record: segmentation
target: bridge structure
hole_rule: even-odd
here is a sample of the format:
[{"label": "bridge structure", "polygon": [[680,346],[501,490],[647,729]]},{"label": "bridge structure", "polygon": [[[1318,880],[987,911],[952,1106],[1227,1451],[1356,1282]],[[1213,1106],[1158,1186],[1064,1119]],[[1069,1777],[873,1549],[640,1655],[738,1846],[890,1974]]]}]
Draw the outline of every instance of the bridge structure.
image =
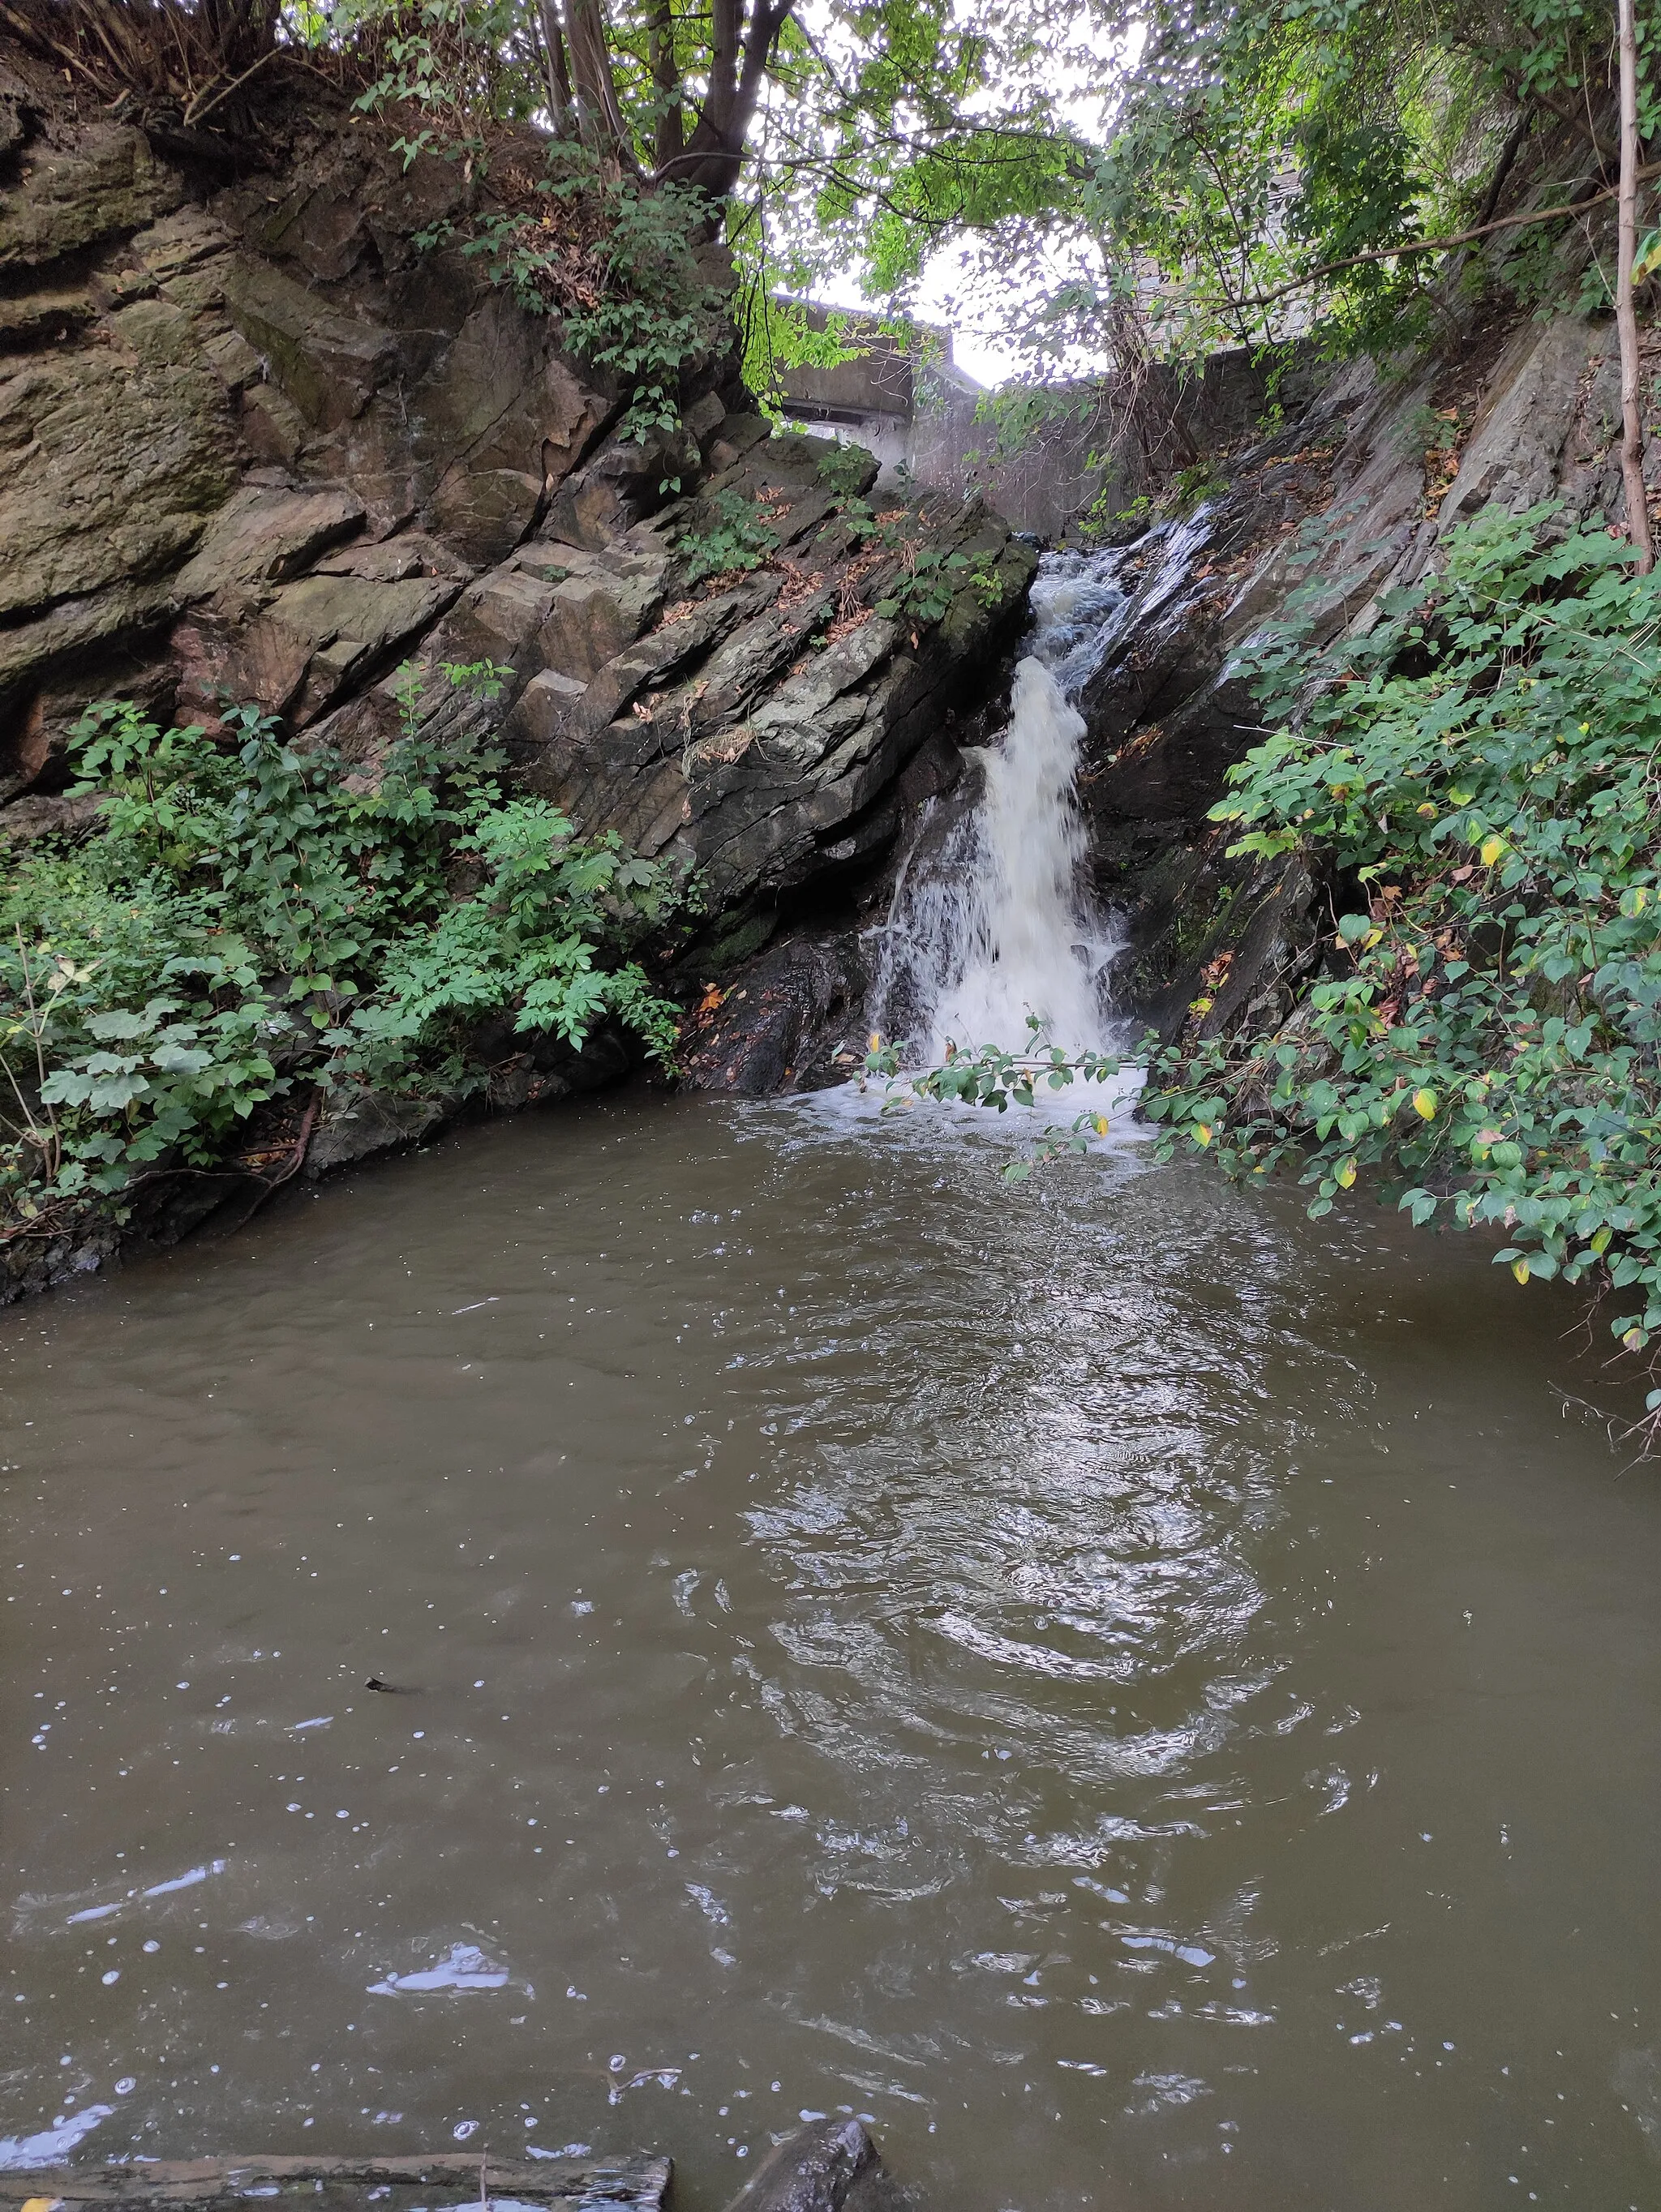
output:
[{"label": "bridge structure", "polygon": [[910,345],[883,327],[879,318],[808,305],[809,325],[824,331],[834,313],[840,317],[848,343],[860,349],[855,357],[830,367],[793,367],[780,370],[779,391],[790,418],[806,428],[860,444],[883,465],[879,488],[896,489],[908,482],[964,496],[979,490],[1017,528],[1054,538],[1094,498],[1099,477],[1089,469],[1084,441],[1078,453],[1059,454],[1053,437],[1031,453],[998,455],[995,427],[983,407],[989,390],[955,365],[950,330],[922,325]]}]

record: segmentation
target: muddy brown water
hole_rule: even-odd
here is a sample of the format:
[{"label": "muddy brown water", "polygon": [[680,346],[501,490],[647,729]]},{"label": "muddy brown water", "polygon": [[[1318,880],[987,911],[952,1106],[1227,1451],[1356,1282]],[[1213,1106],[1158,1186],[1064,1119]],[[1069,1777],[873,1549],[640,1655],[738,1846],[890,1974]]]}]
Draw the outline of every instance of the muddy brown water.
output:
[{"label": "muddy brown water", "polygon": [[1564,1304],[1369,1208],[1315,1227],[1293,1194],[1244,1194],[1131,1149],[1005,1192],[989,1134],[830,1124],[811,1109],[623,1100],[478,1131],[289,1202],[228,1245],[192,1248],[0,1317],[7,1395],[0,1858],[12,1921],[0,1993],[0,2156],[19,2160],[225,2152],[662,2148],[690,2212],[719,2205],[799,2113],[870,2114],[894,2166],[940,2209],[1654,2206],[1660,2199],[1661,1474],[1625,1462],[1561,1391],[1617,1401],[1561,1332]]}]

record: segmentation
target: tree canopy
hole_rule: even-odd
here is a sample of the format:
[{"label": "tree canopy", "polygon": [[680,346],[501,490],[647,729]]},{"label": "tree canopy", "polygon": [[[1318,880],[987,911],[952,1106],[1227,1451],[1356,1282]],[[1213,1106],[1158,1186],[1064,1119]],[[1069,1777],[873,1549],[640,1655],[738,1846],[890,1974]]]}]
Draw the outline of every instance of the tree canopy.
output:
[{"label": "tree canopy", "polygon": [[[1613,193],[1617,155],[1611,0],[0,0],[102,82],[172,98],[177,122],[234,129],[237,102],[268,55],[329,49],[385,108],[417,113],[400,143],[482,161],[492,125],[535,119],[556,148],[645,191],[702,195],[760,289],[801,295],[850,278],[885,309],[914,311],[933,258],[954,253],[967,305],[995,290],[1038,368],[1114,356],[1132,319],[1154,349],[1177,356],[1312,333],[1335,349],[1398,342],[1424,325],[1443,259],[1436,241],[1514,222],[1519,285],[1567,221]],[[1638,129],[1645,167],[1653,170],[1661,125],[1651,31],[1638,25]],[[1527,194],[1568,210],[1551,226],[1518,222]]]}]

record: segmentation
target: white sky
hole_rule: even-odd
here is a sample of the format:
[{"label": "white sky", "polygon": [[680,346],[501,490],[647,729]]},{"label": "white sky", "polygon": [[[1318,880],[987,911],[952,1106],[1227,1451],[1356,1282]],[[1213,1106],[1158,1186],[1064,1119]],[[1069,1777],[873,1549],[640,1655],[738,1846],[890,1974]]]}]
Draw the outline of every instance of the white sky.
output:
[{"label": "white sky", "polygon": [[[1019,372],[1023,358],[1019,349],[994,329],[968,328],[952,296],[963,276],[963,254],[954,246],[935,255],[927,267],[916,307],[917,319],[952,330],[955,364],[978,382],[991,388]],[[813,296],[823,305],[871,313],[873,307],[851,278],[838,278],[816,285]]]}]

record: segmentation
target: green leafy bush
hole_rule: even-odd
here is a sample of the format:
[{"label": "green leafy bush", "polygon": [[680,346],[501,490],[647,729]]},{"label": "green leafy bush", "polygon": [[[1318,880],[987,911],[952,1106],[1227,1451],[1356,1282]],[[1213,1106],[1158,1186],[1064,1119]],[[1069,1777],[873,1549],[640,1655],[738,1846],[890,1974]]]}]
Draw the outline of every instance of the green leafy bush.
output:
[{"label": "green leafy bush", "polygon": [[985,598],[996,597],[997,580],[983,568],[971,572],[971,562],[963,552],[909,541],[900,546],[900,563],[873,605],[875,613],[915,624],[927,624],[940,621],[948,611],[961,584],[972,581]]},{"label": "green leafy bush", "polygon": [[[485,1082],[472,1035],[485,1017],[506,1015],[520,1035],[553,1034],[578,1048],[598,1019],[618,1019],[666,1061],[674,1043],[672,1015],[629,951],[666,909],[672,889],[660,870],[625,853],[614,836],[577,840],[568,820],[544,801],[504,797],[490,754],[470,744],[441,753],[418,735],[419,679],[405,672],[405,727],[372,788],[326,750],[301,756],[256,709],[231,710],[228,743],[194,728],[162,730],[128,703],[94,708],[78,728],[79,791],[100,797],[100,830],[83,844],[37,848],[13,869],[0,902],[0,1208],[27,1224],[56,1201],[99,1194],[113,1203],[157,1163],[210,1166],[257,1107],[301,1085],[327,1094],[362,1085],[455,1096]],[[451,680],[496,682],[497,671],[454,669]]]},{"label": "green leafy bush", "polygon": [[363,39],[362,52],[377,52],[381,72],[352,103],[362,113],[402,112],[406,129],[392,144],[408,168],[421,153],[429,150],[462,163],[468,176],[484,165],[491,127],[505,117],[530,113],[526,89],[509,58],[516,25],[514,0],[417,0],[414,5],[386,8],[377,0],[341,0],[335,28]]},{"label": "green leafy bush", "polygon": [[1661,582],[1634,574],[1630,549],[1603,531],[1560,532],[1553,508],[1488,516],[1450,537],[1442,571],[1394,598],[1371,636],[1311,661],[1295,630],[1260,658],[1259,695],[1283,711],[1315,673],[1321,681],[1299,727],[1281,730],[1232,772],[1235,790],[1214,812],[1243,831],[1233,851],[1271,855],[1302,848],[1357,887],[1356,908],[1339,918],[1329,972],[1310,988],[1290,1032],[1271,1044],[1210,1042],[1192,1059],[1165,1109],[1239,1172],[1263,1172],[1295,1149],[1319,1212],[1372,1165],[1416,1219],[1503,1224],[1512,1241],[1500,1255],[1518,1274],[1581,1279],[1601,1264],[1628,1298],[1614,1328],[1635,1349],[1661,1324],[1661,899],[1658,895],[1657,753],[1661,745]]},{"label": "green leafy bush", "polygon": [[[1180,1141],[1246,1179],[1289,1165],[1311,1188],[1316,1214],[1368,1174],[1417,1221],[1500,1227],[1509,1240],[1496,1256],[1517,1274],[1613,1285],[1616,1336],[1639,1351],[1661,1327],[1661,576],[1635,574],[1630,547],[1601,530],[1570,529],[1548,505],[1514,518],[1492,514],[1449,536],[1439,570],[1388,599],[1371,635],[1315,653],[1295,621],[1255,655],[1258,696],[1286,724],[1238,764],[1214,817],[1237,828],[1234,854],[1305,857],[1334,895],[1328,958],[1279,1035],[1225,1035],[1151,1052],[1143,1110]],[[923,1079],[935,1093],[997,1105],[1112,1070],[1115,1062],[1007,1053],[966,1056]]]},{"label": "green leafy bush", "polygon": [[630,394],[618,428],[621,436],[638,441],[680,427],[679,392],[683,375],[731,343],[731,298],[727,288],[706,274],[698,257],[710,228],[711,203],[699,188],[667,180],[648,189],[633,178],[610,173],[583,149],[556,143],[547,149],[547,173],[534,184],[531,207],[500,209],[481,216],[462,252],[488,256],[490,278],[510,288],[527,311],[559,315],[563,343]]},{"label": "green leafy bush", "polygon": [[703,504],[710,519],[690,521],[673,541],[683,562],[685,582],[691,588],[714,576],[748,572],[765,565],[779,551],[779,533],[757,517],[751,502],[735,489],[727,489]]}]

